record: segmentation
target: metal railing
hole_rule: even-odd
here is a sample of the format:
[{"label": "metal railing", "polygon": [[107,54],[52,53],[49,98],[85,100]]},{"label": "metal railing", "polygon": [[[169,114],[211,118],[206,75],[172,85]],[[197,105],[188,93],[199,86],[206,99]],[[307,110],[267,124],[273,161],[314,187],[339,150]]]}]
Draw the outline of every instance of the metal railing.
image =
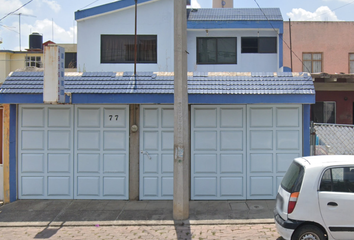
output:
[{"label": "metal railing", "polygon": [[354,125],[332,124],[315,123],[311,123],[311,155],[354,155]]}]

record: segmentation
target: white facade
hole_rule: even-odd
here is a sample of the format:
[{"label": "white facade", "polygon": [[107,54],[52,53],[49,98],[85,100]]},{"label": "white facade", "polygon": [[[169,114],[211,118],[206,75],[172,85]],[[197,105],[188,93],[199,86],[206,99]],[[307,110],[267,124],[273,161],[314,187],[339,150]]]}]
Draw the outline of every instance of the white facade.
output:
[{"label": "white facade", "polygon": [[[277,53],[245,54],[241,54],[241,37],[277,37],[278,33],[273,28],[265,29],[256,29],[257,23],[255,20],[254,29],[188,29],[187,34],[187,46],[188,56],[187,69],[192,72],[196,71],[201,72],[273,72],[282,71],[279,67],[279,39],[278,37]],[[114,35],[134,35],[135,31],[135,7],[131,6],[116,11],[78,20],[78,52],[77,59],[78,63],[77,67],[79,71],[134,71],[134,64],[128,63],[101,63],[101,34]],[[149,63],[137,63],[137,72],[145,71],[154,72],[172,72],[174,67],[174,32],[173,1],[169,0],[157,0],[138,5],[138,10],[137,31],[138,35],[157,35],[157,63],[153,64]],[[196,37],[237,37],[237,64],[197,64]]]}]

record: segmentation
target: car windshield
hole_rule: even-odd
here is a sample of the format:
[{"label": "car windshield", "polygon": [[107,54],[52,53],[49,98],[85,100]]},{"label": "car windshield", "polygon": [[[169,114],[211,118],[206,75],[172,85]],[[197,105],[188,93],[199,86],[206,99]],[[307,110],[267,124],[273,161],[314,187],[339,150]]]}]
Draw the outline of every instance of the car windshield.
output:
[{"label": "car windshield", "polygon": [[287,191],[291,193],[300,191],[301,186],[303,178],[304,172],[304,167],[299,164],[293,161],[286,173],[281,183],[282,188]]}]

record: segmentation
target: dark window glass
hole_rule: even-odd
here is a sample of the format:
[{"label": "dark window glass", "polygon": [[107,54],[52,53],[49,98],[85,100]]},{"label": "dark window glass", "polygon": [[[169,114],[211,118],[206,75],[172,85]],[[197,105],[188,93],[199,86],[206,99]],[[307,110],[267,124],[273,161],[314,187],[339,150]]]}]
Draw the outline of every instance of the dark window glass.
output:
[{"label": "dark window glass", "polygon": [[277,53],[277,38],[275,37],[242,37],[241,40],[241,53]]},{"label": "dark window glass", "polygon": [[320,191],[344,192],[354,192],[354,168],[346,167],[338,167],[340,168],[335,168],[327,169],[324,173],[321,180],[320,187]]},{"label": "dark window glass", "polygon": [[335,102],[317,102],[311,107],[312,115],[312,120],[317,123],[335,123],[336,119],[335,120],[336,112],[336,106]]},{"label": "dark window glass", "polygon": [[295,162],[292,162],[292,163],[289,167],[281,183],[282,188],[287,191],[291,193],[300,191],[301,186],[303,178],[304,172],[304,168],[299,164]]},{"label": "dark window glass", "polygon": [[77,53],[73,53],[67,52],[65,54],[65,68],[77,68]]},{"label": "dark window glass", "polygon": [[221,38],[197,38],[197,63],[200,64],[237,64],[237,59],[236,48],[237,38],[229,37]]},{"label": "dark window glass", "polygon": [[[101,63],[134,63],[135,39],[135,35],[101,35]],[[157,63],[157,35],[137,35],[137,63]]]}]

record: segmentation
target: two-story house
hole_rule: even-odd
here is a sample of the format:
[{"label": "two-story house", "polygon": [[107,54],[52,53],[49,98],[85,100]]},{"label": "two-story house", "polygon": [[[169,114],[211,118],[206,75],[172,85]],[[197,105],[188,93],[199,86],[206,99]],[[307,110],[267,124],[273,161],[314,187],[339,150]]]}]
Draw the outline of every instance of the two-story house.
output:
[{"label": "two-story house", "polygon": [[[126,199],[157,200],[173,198],[173,133],[174,129],[173,100],[174,87],[173,0],[139,0],[137,12],[137,75],[133,74],[134,60],[135,0],[124,0],[75,12],[78,28],[78,68],[86,71],[82,73],[65,73],[65,105],[43,105],[43,74],[15,73],[8,77],[0,92],[0,102],[11,104],[9,129],[17,129],[12,136],[18,139],[18,146],[11,148],[9,162],[18,169],[17,182],[10,182],[10,192],[18,190],[18,195],[12,192],[13,198],[28,199],[64,198],[85,199]],[[190,199],[195,200],[269,199],[275,199],[278,186],[291,160],[295,157],[309,154],[310,104],[314,103],[315,94],[312,79],[309,74],[283,73],[281,37],[283,33],[283,23],[280,11],[276,9],[187,9],[188,90],[191,146],[190,185]],[[24,81],[31,78],[33,82]]]}]

